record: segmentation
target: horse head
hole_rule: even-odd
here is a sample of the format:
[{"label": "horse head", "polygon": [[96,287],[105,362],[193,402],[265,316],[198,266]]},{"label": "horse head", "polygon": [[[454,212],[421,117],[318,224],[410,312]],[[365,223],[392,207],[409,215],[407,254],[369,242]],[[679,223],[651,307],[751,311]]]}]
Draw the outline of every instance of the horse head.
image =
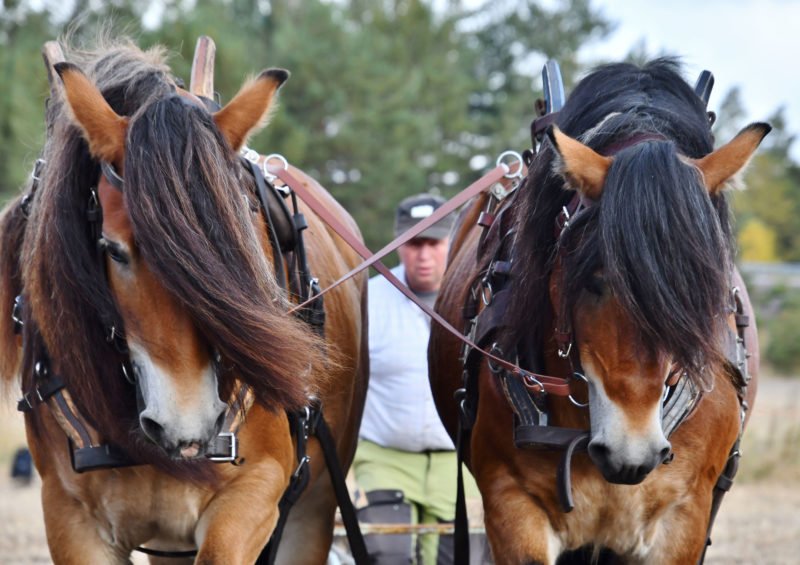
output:
[{"label": "horse head", "polygon": [[[553,127],[548,136],[556,152],[555,169],[581,204],[578,213],[567,219],[557,242],[558,251],[550,284],[550,299],[560,324],[571,330],[572,368],[581,371],[588,384],[591,436],[588,453],[609,483],[639,484],[654,468],[671,458],[671,447],[662,427],[662,403],[666,388],[688,373],[699,380],[720,363],[720,336],[730,312],[725,310],[730,281],[729,254],[726,239],[718,225],[711,200],[744,168],[770,127],[758,122],[745,128],[729,143],[699,160],[680,155],[674,143],[657,136],[636,136],[612,154],[602,154]],[[683,205],[676,208],[667,195],[677,193]]]},{"label": "horse head", "polygon": [[[226,360],[233,365],[237,348],[245,349],[235,335],[217,342],[221,330],[209,325],[209,319],[218,319],[227,307],[213,304],[223,294],[230,272],[214,270],[218,263],[227,259],[236,269],[248,267],[239,277],[251,276],[260,283],[269,282],[268,269],[255,244],[236,233],[226,239],[217,233],[225,231],[225,217],[214,220],[208,209],[229,206],[246,207],[239,193],[241,170],[236,155],[248,136],[265,121],[278,88],[288,77],[286,70],[268,69],[244,86],[226,106],[211,115],[197,98],[176,88],[174,95],[149,102],[130,117],[117,114],[94,84],[74,65],[62,62],[55,67],[63,83],[66,104],[93,157],[103,165],[96,193],[103,216],[96,242],[102,254],[108,286],[116,307],[116,319],[111,331],[124,336],[128,352],[127,375],[136,384],[139,425],[145,436],[174,458],[199,457],[220,430],[228,405],[220,398],[220,375]],[[202,283],[204,267],[213,280]],[[226,309],[237,313],[241,305],[235,304]],[[224,288],[200,288],[216,284]],[[218,253],[206,251],[216,245]]]}]

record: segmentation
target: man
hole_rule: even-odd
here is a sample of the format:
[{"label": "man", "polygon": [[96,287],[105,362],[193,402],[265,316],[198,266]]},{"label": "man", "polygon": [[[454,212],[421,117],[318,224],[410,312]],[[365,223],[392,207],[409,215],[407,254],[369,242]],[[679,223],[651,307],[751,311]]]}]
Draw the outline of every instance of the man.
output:
[{"label": "man", "polygon": [[[369,280],[369,323],[370,381],[354,466],[356,481],[369,503],[358,512],[361,522],[384,523],[440,523],[453,521],[456,492],[456,456],[453,443],[439,420],[428,381],[427,350],[431,321],[429,316],[379,275]],[[400,264],[391,271],[412,290],[421,301],[433,306],[443,278],[453,218],[451,214],[399,248]],[[368,549],[375,562],[382,565],[406,564],[415,561],[414,535],[367,535]],[[430,194],[420,194],[405,199],[397,206],[394,235],[399,235],[430,215],[445,202],[441,197]],[[427,565],[452,563],[452,536],[423,535],[420,539],[422,562]]]}]

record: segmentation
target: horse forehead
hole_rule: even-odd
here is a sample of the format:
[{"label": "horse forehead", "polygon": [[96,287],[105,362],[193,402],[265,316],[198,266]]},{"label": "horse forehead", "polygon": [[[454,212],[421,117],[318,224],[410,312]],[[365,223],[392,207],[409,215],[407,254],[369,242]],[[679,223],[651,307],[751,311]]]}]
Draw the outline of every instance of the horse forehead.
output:
[{"label": "horse forehead", "polygon": [[123,193],[118,189],[111,185],[105,176],[101,176],[98,186],[98,196],[103,213],[103,229],[108,235],[120,240],[127,242],[132,241],[132,228]]},{"label": "horse forehead", "polygon": [[[649,388],[656,381],[647,377],[660,376],[666,364],[662,355],[647,351],[640,338],[640,332],[633,321],[613,298],[606,298],[596,307],[576,306],[574,317],[576,324],[576,337],[583,343],[582,350],[597,360],[603,371],[603,380],[616,388],[631,386]],[[632,375],[638,376],[633,382]]]}]

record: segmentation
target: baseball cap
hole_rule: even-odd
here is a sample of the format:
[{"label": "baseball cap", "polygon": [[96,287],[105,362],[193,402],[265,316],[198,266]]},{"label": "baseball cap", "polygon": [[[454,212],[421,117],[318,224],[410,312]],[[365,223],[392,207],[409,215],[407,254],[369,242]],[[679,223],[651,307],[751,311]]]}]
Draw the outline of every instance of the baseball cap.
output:
[{"label": "baseball cap", "polygon": [[[418,223],[431,215],[437,209],[445,203],[445,199],[437,195],[427,193],[423,193],[408,197],[401,201],[396,210],[394,232],[396,237],[400,235]],[[417,238],[444,239],[448,237],[454,221],[454,214],[449,214],[418,235]]]}]

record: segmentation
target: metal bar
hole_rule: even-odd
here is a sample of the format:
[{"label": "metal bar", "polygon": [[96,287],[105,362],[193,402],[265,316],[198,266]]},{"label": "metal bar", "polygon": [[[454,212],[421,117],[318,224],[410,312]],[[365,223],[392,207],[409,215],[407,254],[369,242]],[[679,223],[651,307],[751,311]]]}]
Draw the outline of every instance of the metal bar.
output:
[{"label": "metal bar", "polygon": [[[421,535],[429,534],[446,535],[450,535],[454,533],[454,524],[447,523],[443,524],[392,524],[366,523],[360,522],[360,527],[364,535],[381,535],[404,534],[411,533]],[[346,536],[345,528],[338,524],[334,529],[334,537],[342,537]],[[482,534],[485,533],[485,527],[481,526],[474,526],[469,529],[470,533]]]}]

